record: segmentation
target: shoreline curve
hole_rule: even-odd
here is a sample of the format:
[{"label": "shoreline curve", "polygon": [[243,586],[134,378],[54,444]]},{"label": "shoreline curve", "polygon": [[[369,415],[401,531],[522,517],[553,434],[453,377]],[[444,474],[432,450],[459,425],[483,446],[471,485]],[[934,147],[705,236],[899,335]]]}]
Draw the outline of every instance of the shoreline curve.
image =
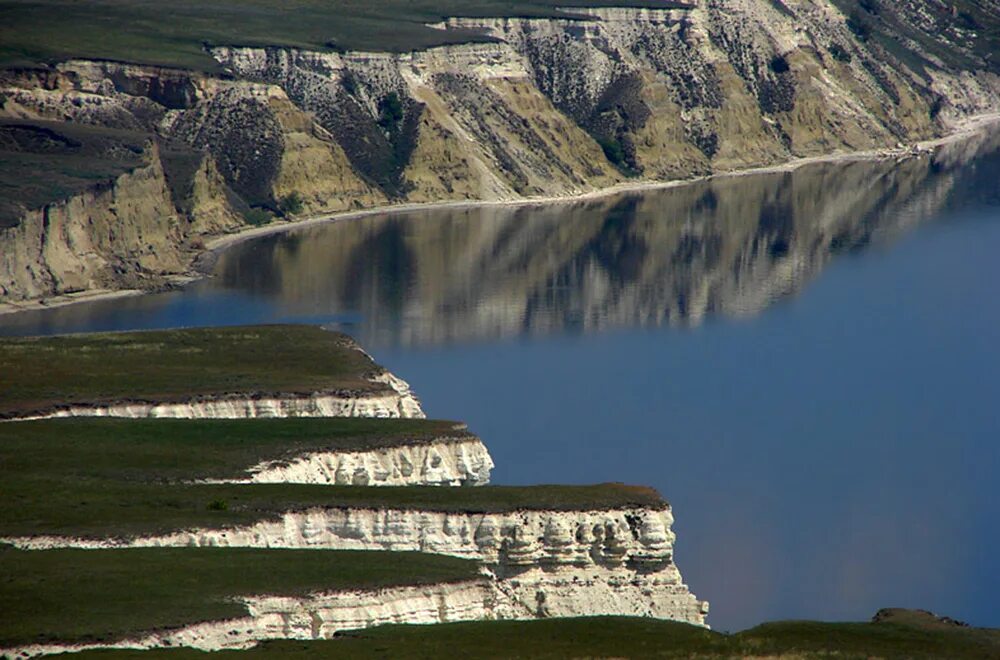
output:
[{"label": "shoreline curve", "polygon": [[[170,284],[179,288],[211,275],[214,266],[222,252],[236,245],[255,239],[328,223],[361,219],[382,215],[395,215],[434,210],[461,210],[477,208],[564,205],[626,193],[668,189],[713,180],[792,171],[809,165],[823,163],[842,163],[912,158],[1000,126],[1000,112],[971,116],[955,124],[947,135],[898,147],[826,154],[792,159],[783,163],[716,172],[706,175],[676,180],[624,182],[590,191],[562,195],[536,196],[504,200],[457,200],[392,204],[356,210],[323,213],[259,227],[248,227],[235,232],[221,235],[206,240],[204,248],[192,257],[188,264],[188,272],[166,277]],[[0,302],[0,318],[8,315],[59,308],[70,305],[157,293],[163,289],[95,289],[88,291],[17,302]]]}]

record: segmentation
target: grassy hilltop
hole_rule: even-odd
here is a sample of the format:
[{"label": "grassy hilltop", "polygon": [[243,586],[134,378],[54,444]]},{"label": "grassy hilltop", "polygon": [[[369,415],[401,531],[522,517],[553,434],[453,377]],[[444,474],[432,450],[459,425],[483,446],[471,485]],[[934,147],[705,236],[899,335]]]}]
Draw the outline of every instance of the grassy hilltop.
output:
[{"label": "grassy hilltop", "polygon": [[[668,506],[654,489],[616,484],[585,486],[379,487],[290,484],[196,484],[197,479],[244,478],[249,468],[265,461],[286,461],[317,451],[362,450],[474,437],[453,421],[369,419],[136,420],[80,418],[0,423],[0,537],[56,534],[115,540],[200,527],[216,529],[274,518],[287,511],[316,507],[395,509],[474,513]],[[110,643],[198,623],[224,621],[249,614],[241,599],[254,595],[303,596],[322,592],[436,585],[486,579],[476,561],[411,552],[219,548],[156,548],[19,550],[0,543],[0,649],[39,643]],[[733,634],[652,618],[604,617],[385,626],[337,633],[336,639],[270,641],[249,649],[206,653],[190,648],[91,651],[70,656],[82,660],[233,660],[462,657],[471,658],[842,658],[986,660],[1000,658],[1000,630],[972,628],[919,611],[884,610],[870,623],[774,622]],[[308,391],[372,386],[365,377],[378,367],[345,336],[306,327],[251,327],[0,340],[0,415],[49,408],[67,403],[216,394],[235,391]]]},{"label": "grassy hilltop", "polygon": [[[687,8],[697,3],[692,0],[413,0],[204,0],[174,0],[166,3],[147,0],[0,0],[0,66],[29,66],[76,58],[99,59],[215,71],[218,65],[204,50],[212,46],[282,46],[324,51],[364,50],[401,53],[441,45],[491,40],[475,31],[443,31],[429,26],[450,17],[572,17],[574,8],[605,7]],[[877,0],[832,0],[848,16],[859,39],[877,38],[888,50],[922,71],[926,60],[908,50],[908,43],[918,43],[921,49],[956,66],[968,66],[972,62],[949,51],[896,18],[891,3]],[[958,22],[978,31],[977,55],[987,55],[1000,44],[1000,27],[997,10],[975,0],[955,0],[949,3]],[[986,59],[994,67],[1000,66],[993,56]],[[781,1],[771,0],[776,7],[785,8]]]},{"label": "grassy hilltop", "polygon": [[491,486],[460,488],[432,486],[379,487],[296,484],[205,484],[196,480],[246,478],[248,469],[262,462],[290,460],[312,452],[369,450],[389,446],[424,444],[440,438],[475,438],[448,421],[337,418],[319,419],[201,420],[141,420],[76,418],[0,424],[0,536],[63,535],[94,539],[121,538],[168,533],[193,528],[217,529],[276,519],[286,512],[317,508],[385,508],[475,513],[526,510],[575,510],[641,506],[662,507],[667,505],[655,490],[619,484],[509,487]]},{"label": "grassy hilltop", "polygon": [[[336,440],[336,433],[316,434],[321,424],[313,420],[184,421],[169,420],[60,420],[0,424],[0,537],[50,535],[122,539],[180,531],[193,528],[218,529],[277,519],[285,512],[319,508],[367,508],[479,513],[527,510],[595,510],[636,506],[663,507],[667,505],[655,490],[619,484],[463,487],[423,486],[335,486],[286,483],[264,484],[218,484],[192,483],[194,479],[243,477],[247,468],[270,456],[281,460],[306,447],[404,441],[411,433],[390,437],[390,429],[432,429],[443,423],[378,420],[343,420],[356,427]],[[334,432],[341,420],[321,420]],[[295,431],[313,429],[313,436]]]},{"label": "grassy hilltop", "polygon": [[308,394],[333,391],[359,393],[386,391],[389,386],[368,379],[381,369],[345,335],[310,326],[273,325],[54,336],[0,339],[0,372],[6,376],[0,386],[0,418],[45,413],[63,405],[185,401],[204,396],[232,394]]},{"label": "grassy hilltop", "polygon": [[25,65],[57,61],[75,57],[145,63],[214,71],[217,65],[204,50],[205,45],[264,46],[272,45],[321,50],[360,50],[402,52],[451,43],[487,40],[481,34],[460,31],[447,33],[427,26],[453,16],[572,16],[558,8],[614,6],[664,7],[687,6],[672,0],[467,0],[380,0],[376,3],[359,0],[174,0],[165,3],[148,0],[95,0],[83,3],[72,0],[2,0],[0,9],[4,19],[0,29],[0,66]]},{"label": "grassy hilltop", "polygon": [[102,651],[73,654],[81,660],[288,660],[335,660],[380,658],[407,659],[457,657],[483,659],[529,658],[536,659],[591,658],[697,658],[701,660],[732,658],[782,658],[793,660],[836,658],[843,660],[925,660],[947,658],[954,660],[992,660],[1000,656],[1000,631],[962,627],[940,623],[935,617],[913,611],[896,611],[878,623],[833,623],[797,621],[767,623],[732,635],[720,633],[677,622],[627,617],[602,617],[522,621],[464,622],[429,626],[393,625],[346,633],[331,641],[274,641],[243,651],[222,651],[209,654],[189,649],[138,651]]},{"label": "grassy hilltop", "polygon": [[145,548],[121,550],[68,550],[22,551],[0,546],[0,635],[0,648],[23,644],[53,642],[106,641],[206,621],[223,620],[247,615],[245,607],[234,599],[251,595],[304,596],[315,592],[439,584],[478,578],[477,563],[452,557],[411,552],[375,552],[319,550],[270,550],[239,548]]}]

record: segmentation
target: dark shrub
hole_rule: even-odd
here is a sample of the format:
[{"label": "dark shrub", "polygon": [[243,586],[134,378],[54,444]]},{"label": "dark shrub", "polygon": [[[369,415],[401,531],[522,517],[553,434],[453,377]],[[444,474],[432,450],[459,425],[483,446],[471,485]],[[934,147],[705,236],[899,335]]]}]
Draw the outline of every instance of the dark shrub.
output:
[{"label": "dark shrub", "polygon": [[244,214],[244,220],[249,224],[255,226],[260,226],[269,223],[273,219],[273,215],[268,211],[262,208],[252,208]]},{"label": "dark shrub", "polygon": [[846,20],[847,27],[860,41],[865,42],[871,37],[871,28],[867,21],[857,12],[853,12]]},{"label": "dark shrub", "polygon": [[829,52],[834,59],[841,62],[848,63],[852,61],[853,57],[850,52],[845,49],[844,47],[837,43],[831,43],[828,49]]},{"label": "dark shrub", "polygon": [[873,15],[878,15],[880,12],[880,8],[878,4],[877,0],[859,0],[859,6],[867,12]]},{"label": "dark shrub", "polygon": [[388,131],[395,129],[403,118],[403,106],[401,100],[396,92],[390,92],[379,103],[380,118],[378,123],[383,129]]},{"label": "dark shrub", "polygon": [[296,215],[302,212],[303,208],[303,202],[299,193],[293,191],[293,192],[281,198],[279,202],[279,209],[283,215]]},{"label": "dark shrub", "polygon": [[354,74],[350,71],[345,71],[341,78],[341,85],[348,94],[355,95],[358,89],[358,83]]},{"label": "dark shrub", "polygon": [[621,166],[625,160],[625,155],[624,148],[618,140],[613,138],[602,138],[597,140],[602,148],[607,159],[616,166]]}]

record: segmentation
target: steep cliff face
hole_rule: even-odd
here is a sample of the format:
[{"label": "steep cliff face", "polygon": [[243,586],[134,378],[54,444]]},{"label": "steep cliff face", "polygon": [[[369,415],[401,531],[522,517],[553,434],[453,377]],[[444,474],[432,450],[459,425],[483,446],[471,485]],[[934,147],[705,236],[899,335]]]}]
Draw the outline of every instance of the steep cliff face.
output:
[{"label": "steep cliff face", "polygon": [[389,386],[382,391],[357,393],[343,392],[317,392],[307,395],[290,394],[282,395],[251,395],[240,393],[216,396],[195,396],[186,401],[152,402],[135,401],[106,404],[64,405],[43,413],[24,416],[13,415],[7,418],[20,421],[55,418],[86,417],[205,419],[273,418],[294,417],[336,417],[425,418],[420,403],[405,381],[387,372],[382,372],[369,379]]},{"label": "steep cliff face", "polygon": [[[1000,136],[994,130],[915,157],[812,164],[789,172],[717,178],[672,188],[557,205],[440,211],[436,213],[371,218],[360,224],[336,223],[299,231],[268,244],[268,251],[233,248],[218,261],[218,276],[234,290],[248,286],[240,275],[255,267],[276,284],[267,291],[290,309],[308,309],[314,300],[328,301],[331,309],[356,309],[366,317],[381,318],[390,313],[404,319],[393,335],[359,336],[366,344],[393,342],[418,345],[557,332],[570,327],[590,331],[622,326],[668,324],[695,325],[711,315],[748,316],[783,297],[796,294],[836,256],[871,243],[886,244],[915,224],[927,221],[951,198],[968,199],[975,189],[988,189],[992,183],[962,165],[1000,150]],[[395,298],[389,288],[408,292],[405,301]]]},{"label": "steep cliff face", "polygon": [[690,593],[673,561],[673,518],[669,508],[631,508],[602,511],[520,511],[509,513],[452,513],[398,509],[322,509],[286,513],[281,520],[261,522],[247,527],[218,530],[193,530],[123,542],[53,537],[15,538],[3,540],[23,548],[79,547],[94,548],[128,546],[182,547],[189,546],[308,548],[420,551],[481,560],[494,578],[495,589],[519,609],[522,617],[605,615],[653,616],[704,625],[709,606]]},{"label": "steep cliff face", "polygon": [[609,173],[598,148],[578,127],[557,112],[543,94],[532,85],[518,55],[501,44],[451,47],[403,56],[383,54],[323,54],[271,49],[216,48],[215,58],[241,78],[264,81],[285,89],[296,104],[314,113],[318,122],[334,136],[357,171],[389,197],[422,201],[453,198],[494,199],[523,195],[562,193],[603,184]]},{"label": "steep cliff face", "polygon": [[655,178],[671,178],[695,172],[773,162],[795,156],[813,155],[841,149],[854,150],[931,136],[937,128],[930,110],[929,85],[899,62],[885,56],[874,44],[858,42],[840,12],[827,3],[776,3],[747,0],[709,0],[690,10],[593,9],[584,12],[592,21],[456,19],[448,25],[481,28],[509,43],[526,65],[538,89],[603,145],[609,158],[630,170]]},{"label": "steep cliff face", "polygon": [[394,394],[357,396],[317,393],[310,396],[256,397],[234,396],[216,399],[204,399],[178,403],[128,403],[105,405],[68,406],[46,414],[17,418],[23,421],[54,418],[82,417],[160,418],[173,419],[222,419],[308,417],[337,417],[424,418],[417,402]]},{"label": "steep cliff face", "polygon": [[251,476],[236,483],[299,483],[368,486],[438,485],[459,486],[475,486],[487,484],[494,464],[485,446],[477,437],[437,438],[433,443],[397,446],[361,451],[346,451],[315,453],[284,462],[262,464],[250,469]]},{"label": "steep cliff face", "polygon": [[[838,0],[704,0],[686,8],[657,10],[613,8],[578,10],[566,18],[456,18],[436,26],[446,30],[479,30],[497,42],[448,46],[410,53],[320,53],[287,48],[216,47],[211,53],[231,77],[108,62],[69,61],[47,70],[14,70],[0,73],[0,116],[142,131],[186,155],[165,159],[168,149],[151,152],[136,173],[101,185],[119,196],[151,200],[133,208],[122,223],[142,222],[146,231],[124,230],[117,242],[104,239],[106,220],[76,220],[84,208],[112,204],[93,191],[39,201],[22,212],[15,232],[4,235],[6,271],[0,281],[6,299],[31,298],[85,288],[147,286],[159,276],[184,272],[188,258],[178,245],[271,216],[346,210],[402,201],[497,200],[580,193],[632,179],[663,180],[784,161],[797,157],[892,146],[942,134],[966,115],[994,111],[1000,104],[1000,86],[990,40],[1000,12],[991,2],[965,12],[942,2],[861,3]],[[65,249],[47,246],[46,217],[70,214],[100,258],[63,265]]]},{"label": "steep cliff face", "polygon": [[151,144],[142,157],[142,164],[112,181],[67,199],[28,211],[15,226],[0,230],[0,297],[17,299],[105,288],[138,288],[159,282],[161,274],[185,272],[188,256],[184,250],[185,233],[174,211],[157,149]]}]

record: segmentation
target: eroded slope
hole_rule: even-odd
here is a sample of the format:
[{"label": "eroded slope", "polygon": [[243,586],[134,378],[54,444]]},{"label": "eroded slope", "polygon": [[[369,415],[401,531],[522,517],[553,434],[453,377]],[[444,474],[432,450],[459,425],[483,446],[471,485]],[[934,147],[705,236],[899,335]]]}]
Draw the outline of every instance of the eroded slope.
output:
[{"label": "eroded slope", "polygon": [[0,117],[139,131],[150,137],[129,173],[104,172],[100,186],[82,193],[67,188],[50,201],[32,198],[8,210],[0,271],[0,289],[6,302],[91,290],[161,286],[183,273],[203,237],[302,213],[334,212],[400,202],[513,199],[583,193],[632,179],[674,179],[837,152],[891,147],[945,134],[967,116],[996,111],[1000,97],[994,54],[1000,13],[994,4],[893,3],[820,0],[792,3],[763,0],[709,0],[657,9],[581,7],[571,15],[531,10],[491,19],[485,8],[434,24],[447,43],[477,34],[486,42],[451,44],[411,52],[331,51],[289,45],[209,48],[218,71],[68,59],[46,67],[7,68],[0,73]]}]

